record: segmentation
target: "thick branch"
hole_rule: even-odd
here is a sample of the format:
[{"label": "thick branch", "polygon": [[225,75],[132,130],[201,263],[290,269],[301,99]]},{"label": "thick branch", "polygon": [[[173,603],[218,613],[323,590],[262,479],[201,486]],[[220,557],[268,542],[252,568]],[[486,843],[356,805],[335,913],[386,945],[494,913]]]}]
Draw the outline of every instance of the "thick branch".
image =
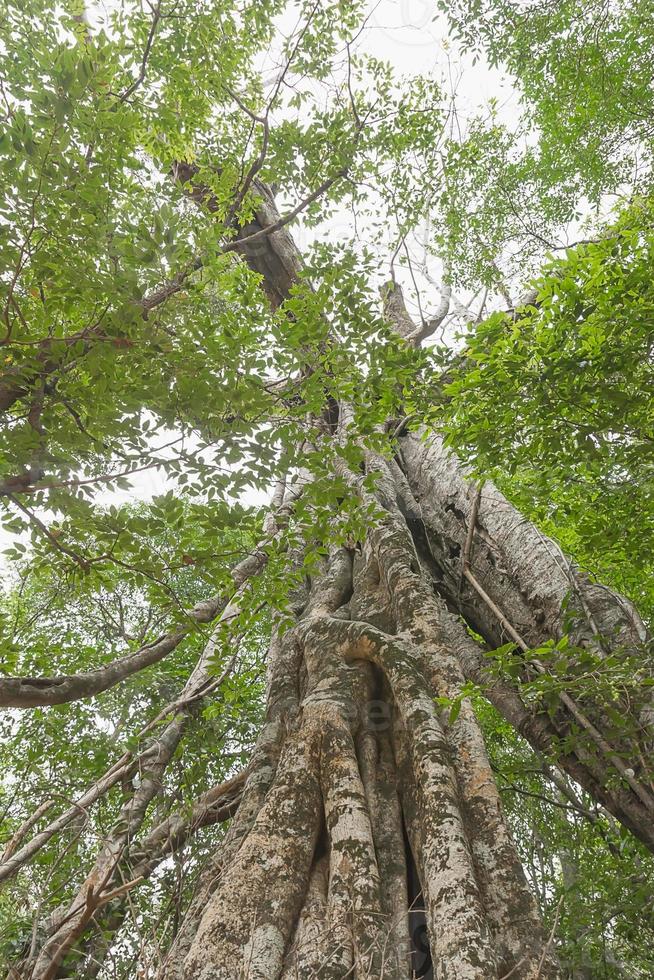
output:
[{"label": "thick branch", "polygon": [[[102,668],[73,675],[63,675],[56,677],[13,677],[0,679],[0,707],[27,708],[59,704],[94,696],[116,685],[126,678],[161,660],[176,648],[193,627],[189,626],[170,632],[151,643],[146,644],[134,653],[118,659]],[[228,601],[222,596],[215,596],[199,603],[187,613],[189,617],[195,624],[211,622],[225,607]]]}]

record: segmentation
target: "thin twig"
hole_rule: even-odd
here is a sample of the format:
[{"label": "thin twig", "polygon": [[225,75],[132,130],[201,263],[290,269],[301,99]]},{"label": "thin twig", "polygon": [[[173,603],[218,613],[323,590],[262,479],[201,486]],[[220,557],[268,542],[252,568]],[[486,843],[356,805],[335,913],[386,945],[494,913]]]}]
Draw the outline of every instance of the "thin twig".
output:
[{"label": "thin twig", "polygon": [[161,4],[159,1],[152,11],[153,17],[147,38],[138,76],[119,96],[119,101],[124,102],[132,95],[145,79],[147,64],[154,40],[155,35],[161,16]]}]

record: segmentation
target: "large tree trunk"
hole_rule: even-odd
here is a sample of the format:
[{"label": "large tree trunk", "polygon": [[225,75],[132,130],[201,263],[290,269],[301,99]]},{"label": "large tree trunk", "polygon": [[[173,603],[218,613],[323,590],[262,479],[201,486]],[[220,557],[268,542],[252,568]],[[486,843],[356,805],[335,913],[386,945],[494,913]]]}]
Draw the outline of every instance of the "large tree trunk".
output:
[{"label": "large tree trunk", "polygon": [[[527,708],[514,687],[485,677],[482,652],[457,611],[494,646],[518,635],[532,648],[563,634],[563,600],[580,614],[572,622],[575,643],[618,642],[631,649],[645,637],[642,625],[631,605],[585,579],[489,485],[478,499],[457,462],[437,440],[404,436],[399,458],[389,462],[367,453],[367,470],[377,475],[377,494],[367,494],[360,479],[350,477],[353,491],[383,507],[385,515],[357,549],[335,552],[297,605],[297,624],[270,648],[269,721],[261,744],[275,746],[252,771],[243,806],[213,873],[171,952],[160,980],[191,978],[410,977],[413,971],[445,978],[558,976],[558,970],[506,825],[478,723],[466,698],[458,713],[436,707],[444,698],[456,705],[467,676],[486,683],[487,695],[537,747],[553,749],[579,718],[589,723],[558,761],[645,840],[651,840],[647,790],[635,793],[627,781],[617,788],[609,770],[620,775],[620,760],[585,713],[598,708],[563,700],[560,714],[552,719]],[[462,581],[462,559],[477,529],[472,579]]]},{"label": "large tree trunk", "polygon": [[335,551],[296,604],[297,624],[271,645],[267,720],[239,810],[208,881],[203,886],[163,970],[162,980],[237,978],[411,978],[413,969],[439,978],[554,977],[559,973],[506,825],[477,720],[467,699],[450,724],[450,708],[438,709],[436,697],[456,699],[466,681],[457,650],[466,644],[463,626],[448,613],[420,559],[396,501],[392,473],[386,466],[382,476],[386,516],[359,548]]},{"label": "large tree trunk", "polygon": [[[372,522],[366,540],[335,551],[294,599],[294,624],[270,643],[266,718],[249,769],[237,813],[221,846],[202,873],[197,890],[159,980],[338,978],[408,980],[413,974],[460,980],[560,976],[555,956],[543,929],[508,830],[476,717],[462,690],[470,678],[531,744],[547,753],[650,847],[654,847],[651,772],[647,768],[649,708],[639,705],[634,731],[613,742],[600,704],[577,702],[562,692],[555,712],[549,714],[521,700],[520,682],[495,676],[471,627],[491,649],[510,640],[523,652],[572,630],[574,643],[595,649],[635,651],[646,635],[636,613],[624,599],[589,582],[488,483],[479,492],[437,438],[404,433],[396,441],[394,459],[366,453],[366,475],[376,475],[374,494],[362,474],[340,473],[381,518]],[[13,976],[41,980],[67,976],[66,957],[94,917],[87,901],[99,879],[108,888],[124,863],[131,869],[149,864],[128,862],[148,801],[143,792],[127,806],[128,827],[116,827],[76,900],[54,924],[40,953]],[[263,275],[266,292],[274,306],[283,301],[302,264],[287,229],[259,238],[260,229],[275,222],[276,208],[264,185],[252,243],[238,245],[246,261]],[[524,678],[543,670],[536,657],[524,659]],[[335,439],[346,434],[348,412],[342,405]],[[210,206],[203,188],[193,187],[192,198]]]}]

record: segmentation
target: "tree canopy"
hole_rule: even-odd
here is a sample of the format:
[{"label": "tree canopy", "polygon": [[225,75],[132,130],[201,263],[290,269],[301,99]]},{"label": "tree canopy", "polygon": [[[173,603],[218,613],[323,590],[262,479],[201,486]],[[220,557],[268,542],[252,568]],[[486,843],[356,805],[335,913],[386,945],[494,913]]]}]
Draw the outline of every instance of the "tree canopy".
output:
[{"label": "tree canopy", "polygon": [[[428,72],[384,61],[374,39],[388,5],[322,0],[127,0],[104,7],[75,0],[3,0],[0,27],[0,510],[3,549],[0,605],[0,962],[15,963],[38,946],[39,931],[84,881],[85,862],[124,814],[125,802],[150,775],[147,746],[179,721],[156,800],[143,811],[134,880],[114,885],[130,896],[127,920],[99,929],[92,952],[106,977],[155,976],[201,869],[221,839],[263,725],[268,642],[292,622],[295,597],[337,547],[353,548],[380,522],[379,482],[366,464],[372,456],[393,462],[405,433],[439,432],[481,488],[490,480],[589,577],[631,599],[648,627],[654,613],[654,421],[650,395],[654,378],[651,7],[647,0],[495,0],[433,4],[434,31],[443,31],[448,61]],[[437,703],[452,725],[471,698],[523,864],[568,977],[646,978],[653,973],[652,858],[644,842],[558,766],[568,744],[537,752],[483,696],[493,679],[509,677],[529,705],[554,718],[562,691],[598,708],[617,745],[633,733],[617,701],[642,709],[654,686],[649,640],[632,649],[588,649],[570,633],[546,645],[487,644],[488,677]],[[451,83],[453,67],[473,74],[479,65],[509,81],[515,103],[508,113],[490,93],[471,108]],[[635,780],[633,761],[623,750],[613,782]],[[537,655],[546,669],[528,679],[521,668]],[[205,675],[193,673],[209,644]]]}]

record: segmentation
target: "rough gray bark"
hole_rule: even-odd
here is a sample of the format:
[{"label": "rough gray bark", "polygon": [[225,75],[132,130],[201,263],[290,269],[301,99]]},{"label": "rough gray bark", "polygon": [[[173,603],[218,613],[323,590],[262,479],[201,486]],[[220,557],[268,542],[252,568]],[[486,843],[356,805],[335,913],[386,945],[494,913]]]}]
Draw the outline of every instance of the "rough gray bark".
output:
[{"label": "rough gray bark", "polygon": [[[559,975],[506,826],[476,719],[466,702],[452,726],[435,709],[435,696],[456,696],[465,679],[449,641],[451,620],[416,559],[413,542],[399,511],[394,511],[359,550],[335,553],[315,582],[284,645],[299,648],[305,668],[299,706],[288,700],[282,747],[268,793],[258,796],[258,814],[236,815],[235,828],[243,818],[249,825],[218,877],[203,894],[203,910],[193,939],[174,946],[162,975],[165,980],[182,978],[289,977],[409,977],[415,953],[409,929],[407,867],[415,861],[422,886],[435,977],[488,978],[510,972],[525,978]],[[297,664],[287,657],[285,664],[298,678]],[[277,657],[284,646],[275,643],[270,656]],[[403,756],[408,762],[400,773],[398,762]],[[410,848],[402,827],[409,828]]]},{"label": "rough gray bark", "polygon": [[[572,631],[572,642],[618,645],[633,649],[646,640],[646,630],[636,610],[629,601],[588,578],[564,556],[557,545],[542,534],[513,507],[491,482],[486,482],[481,489],[476,518],[473,561],[475,578],[492,597],[530,647],[535,647]],[[467,582],[461,583],[461,559],[469,527],[475,488],[464,469],[438,436],[421,433],[405,435],[399,442],[404,467],[421,515],[432,552],[442,574],[442,586],[449,597],[459,596],[458,606],[468,622],[497,646],[511,639],[489,607]]]},{"label": "rough gray bark", "polygon": [[[489,481],[479,491],[466,476],[465,470],[438,436],[415,433],[399,439],[399,450],[410,496],[408,506],[433,569],[436,586],[448,603],[493,648],[514,640],[524,652],[567,635],[572,647],[588,647],[600,655],[617,651],[643,664],[648,634],[635,608],[627,599],[593,581],[564,556],[559,547],[524,518]],[[566,734],[577,729],[576,746],[560,755],[559,764],[649,847],[654,847],[654,795],[652,758],[653,718],[651,701],[646,691],[641,705],[615,703],[614,707],[625,715],[625,732],[615,732],[603,713],[603,705],[588,698],[579,705],[564,693],[560,695],[561,706],[553,718],[530,711],[519,720],[522,711],[508,689],[486,680],[487,693],[495,705],[535,747],[552,753]],[[465,671],[475,680],[484,682],[482,658],[471,653]],[[536,654],[528,661],[536,674],[545,672]],[[471,571],[466,575],[465,560],[469,560]]]}]

